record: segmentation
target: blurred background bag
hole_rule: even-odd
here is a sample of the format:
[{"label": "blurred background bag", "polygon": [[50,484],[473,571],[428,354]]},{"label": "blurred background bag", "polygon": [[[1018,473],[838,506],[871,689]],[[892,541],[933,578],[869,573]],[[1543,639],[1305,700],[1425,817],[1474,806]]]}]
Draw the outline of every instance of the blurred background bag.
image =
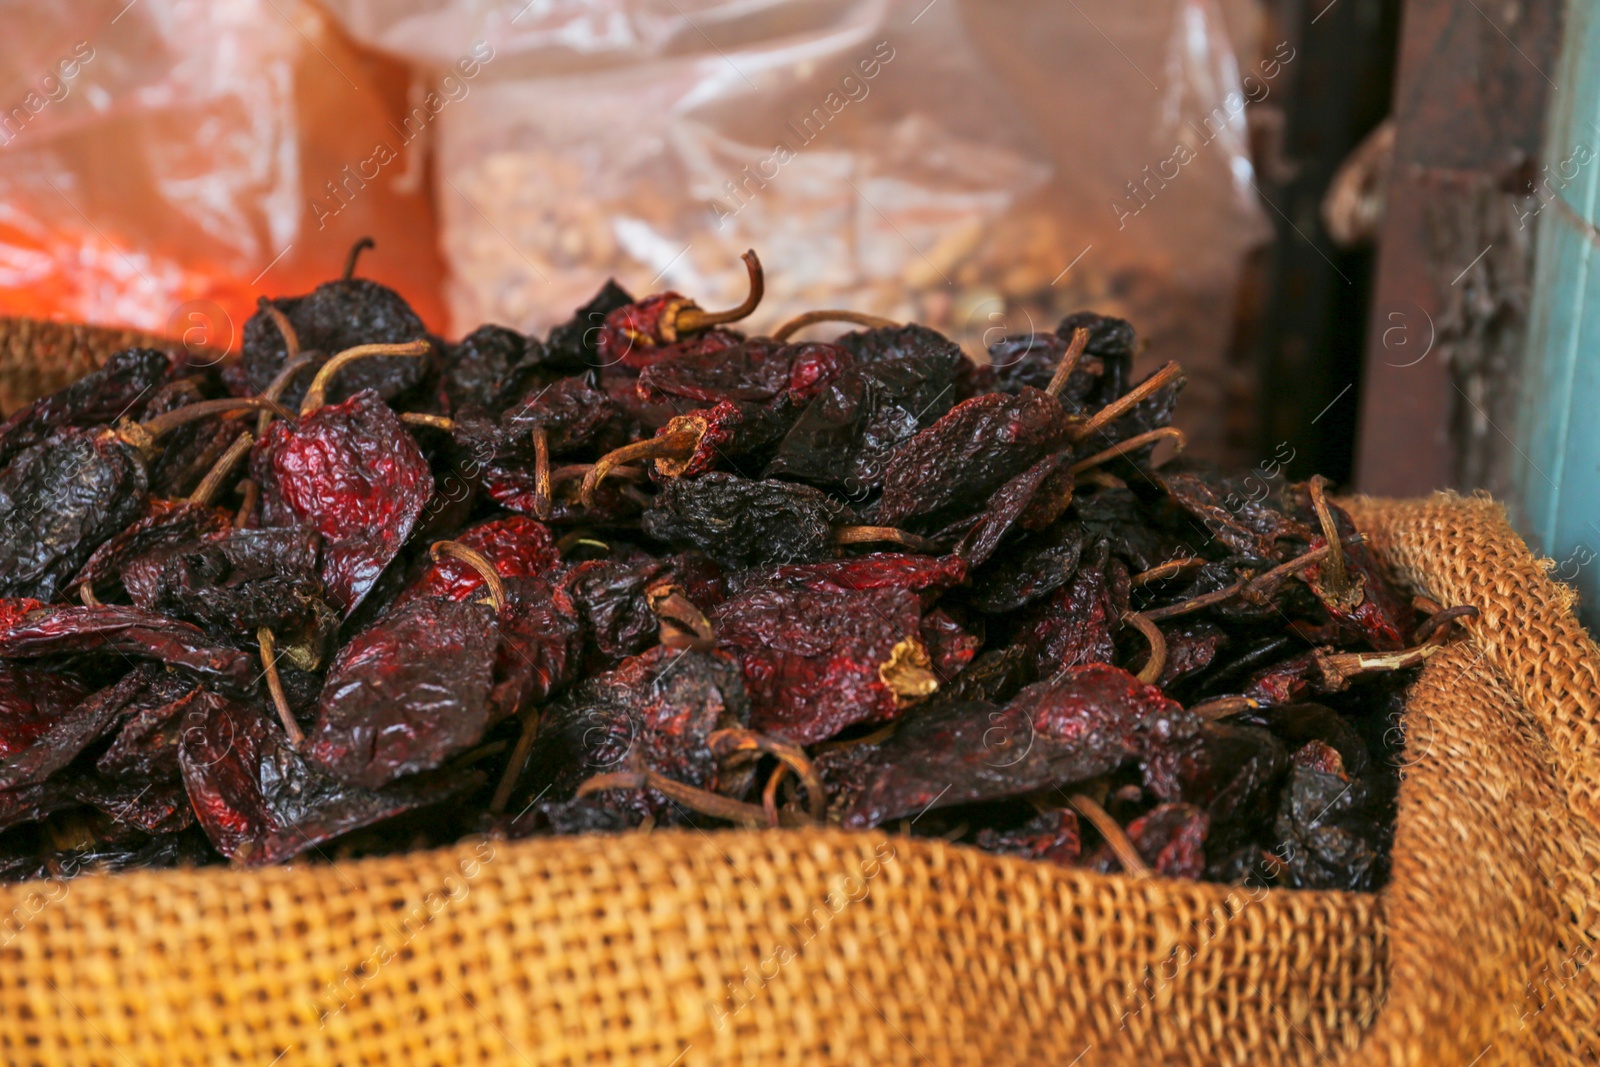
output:
[{"label": "blurred background bag", "polygon": [[711,307],[738,302],[745,284],[738,254],[755,247],[768,267],[767,296],[753,325],[758,329],[810,308],[837,306],[930,324],[951,334],[974,356],[1003,335],[1052,329],[1064,314],[1087,307],[1129,318],[1148,342],[1147,361],[1182,357],[1192,385],[1185,402],[1203,450],[1229,393],[1226,354],[1243,252],[1267,234],[1252,184],[1240,78],[1218,8],[1206,0],[1024,2],[632,0],[492,6],[467,1],[398,3],[329,0],[353,37],[424,67],[445,70],[483,39],[496,51],[469,96],[438,116],[437,169],[452,328],[458,334],[488,320],[540,332],[569,316],[609,274],[633,292],[674,288]]}]

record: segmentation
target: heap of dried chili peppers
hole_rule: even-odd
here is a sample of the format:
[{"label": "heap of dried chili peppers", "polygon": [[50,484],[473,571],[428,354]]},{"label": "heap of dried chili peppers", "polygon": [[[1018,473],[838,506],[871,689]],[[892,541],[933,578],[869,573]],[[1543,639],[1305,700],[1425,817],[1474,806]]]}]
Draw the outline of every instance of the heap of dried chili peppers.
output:
[{"label": "heap of dried chili peppers", "polygon": [[[1135,382],[1129,324],[1085,312],[1054,332],[1002,339],[980,365],[935,331],[841,312],[815,312],[756,337],[734,328],[761,300],[762,268],[748,253],[749,298],[716,313],[670,291],[637,300],[611,282],[544,341],[487,325],[455,344],[430,336],[399,294],[354,275],[355,253],[344,276],[305,296],[260,302],[238,359],[213,367],[132,348],[69,388],[10,415],[0,438],[0,879],[226,860],[247,865],[408,849],[482,832],[519,836],[694,826],[883,828],[1094,870],[1305,887],[1370,888],[1383,881],[1397,785],[1397,717],[1407,680],[1471,610],[1400,598],[1324,485],[1228,475],[1181,458],[1156,463],[1183,377],[1173,364]],[[831,342],[796,335],[828,319],[856,327]]]}]

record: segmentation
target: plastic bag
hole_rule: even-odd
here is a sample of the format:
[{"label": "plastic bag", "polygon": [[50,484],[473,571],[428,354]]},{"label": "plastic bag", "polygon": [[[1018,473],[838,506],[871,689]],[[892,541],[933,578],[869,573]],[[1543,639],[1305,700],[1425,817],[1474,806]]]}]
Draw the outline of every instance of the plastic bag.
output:
[{"label": "plastic bag", "polygon": [[1180,355],[1190,373],[1196,433],[1219,434],[1226,346],[1243,249],[1266,235],[1247,160],[1241,82],[1217,11],[1205,0],[980,3],[973,1],[640,0],[584,3],[538,0],[518,10],[467,3],[383,4],[336,0],[329,5],[359,40],[440,68],[482,37],[497,51],[470,97],[441,116],[438,166],[452,324],[459,333],[487,320],[538,330],[564,318],[611,274],[634,293],[672,287],[708,306],[737,301],[745,281],[737,255],[752,246],[767,265],[767,296],[751,327],[770,325],[798,311],[834,305],[928,323],[952,333],[976,356],[1002,335],[1052,328],[1063,314],[1086,307],[1129,317],[1149,342],[1148,361]]},{"label": "plastic bag", "polygon": [[[370,233],[379,244],[361,263],[361,273],[400,288],[427,322],[444,326],[431,190],[422,153],[404,148],[391,127],[405,111],[410,75],[404,65],[359,50],[319,8],[299,0],[61,2],[47,5],[0,1],[0,81],[9,97],[0,98],[0,313],[130,326],[214,348],[235,346],[258,293],[299,293],[339,274],[352,241]],[[372,180],[358,173],[375,142],[395,141],[398,156]]]}]

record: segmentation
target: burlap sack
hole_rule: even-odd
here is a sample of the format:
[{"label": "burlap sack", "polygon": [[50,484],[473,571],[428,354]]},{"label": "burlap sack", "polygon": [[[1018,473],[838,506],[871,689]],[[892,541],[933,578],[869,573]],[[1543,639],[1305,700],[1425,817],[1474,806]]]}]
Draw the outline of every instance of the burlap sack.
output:
[{"label": "burlap sack", "polygon": [[1085,874],[910,838],[836,832],[678,832],[522,842],[485,841],[391,858],[254,871],[219,869],[90,877],[0,889],[0,1045],[8,1062],[66,1064],[724,1064],[1453,1064],[1568,1064],[1600,1062],[1597,944],[1600,923],[1600,781],[1596,647],[1573,618],[1571,592],[1552,582],[1490,501],[1443,496],[1416,502],[1356,501],[1356,520],[1401,582],[1444,603],[1480,606],[1469,636],[1431,659],[1411,694],[1393,879],[1379,895],[1275,891]]},{"label": "burlap sack", "polygon": [[173,349],[177,342],[137,331],[17,317],[0,316],[0,413],[7,413],[35,398],[60,389],[102,364],[109,355],[123,348],[134,345]]}]

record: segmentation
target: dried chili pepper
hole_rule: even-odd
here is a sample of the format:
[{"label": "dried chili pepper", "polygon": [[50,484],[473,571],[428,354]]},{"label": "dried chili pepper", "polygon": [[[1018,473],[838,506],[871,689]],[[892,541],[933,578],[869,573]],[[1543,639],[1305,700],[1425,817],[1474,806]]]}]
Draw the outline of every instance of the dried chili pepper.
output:
[{"label": "dried chili pepper", "polygon": [[88,691],[82,679],[69,674],[27,666],[0,665],[0,759],[4,759],[26,750],[57,721],[81,701]]},{"label": "dried chili pepper", "polygon": [[199,540],[162,545],[129,561],[120,569],[123,585],[136,606],[196,623],[211,631],[248,639],[263,625],[279,631],[304,629],[330,614],[321,601],[322,583],[317,571],[322,538],[312,529],[231,530]]},{"label": "dried chili pepper", "polygon": [[959,557],[875,552],[852,558],[802,564],[786,564],[765,569],[755,568],[742,574],[741,585],[747,589],[759,585],[833,592],[890,589],[918,592],[925,606],[931,606],[941,593],[963,583],[968,573],[967,564]]},{"label": "dried chili pepper", "polygon": [[1019,542],[1016,549],[997,558],[973,578],[972,604],[979,609],[994,615],[1010,612],[1053,592],[1073,579],[1085,546],[1086,533],[1079,524],[1063,522],[1038,535]]},{"label": "dried chili pepper", "polygon": [[323,536],[321,578],[331,602],[348,615],[360,603],[405,542],[434,489],[430,469],[405,427],[376,393],[363,391],[338,404],[318,408],[295,423],[273,422],[251,453],[251,476],[261,487],[261,526],[308,526]]},{"label": "dried chili pepper", "polygon": [[1200,724],[1152,686],[1143,685],[1125,672],[1104,664],[1068,668],[1058,679],[1029,686],[1002,708],[984,704],[950,704],[930,707],[906,721],[878,751],[871,780],[844,819],[844,826],[869,826],[949,805],[1007,798],[1094,778],[1194,735]]},{"label": "dried chili pepper", "polygon": [[[260,300],[259,310],[246,321],[243,332],[241,369],[243,390],[255,395],[265,391],[290,358],[289,343],[265,308],[276,308],[292,326],[298,350],[321,353],[313,365],[318,367],[332,355],[362,344],[401,344],[426,335],[425,325],[401,296],[389,288],[366,279],[348,278],[322,284],[306,296]],[[364,361],[340,378],[330,397],[335,403],[370,389],[386,400],[397,399],[423,382],[429,366],[425,362],[394,356],[384,356]],[[295,407],[303,399],[303,387],[290,384],[283,395],[284,402]]]},{"label": "dried chili pepper", "polygon": [[154,688],[154,699],[159,703],[166,703],[159,670],[146,663],[133,669],[118,682],[87,697],[55,718],[24,750],[10,754],[0,765],[0,791],[41,783],[69,763],[90,744],[106,734],[113,724],[131,710],[137,710],[139,697]]},{"label": "dried chili pepper", "polygon": [[608,312],[596,342],[597,355],[604,364],[619,363],[638,370],[672,352],[671,346],[694,335],[748,317],[760,303],[764,290],[764,278],[760,262],[752,250],[742,255],[749,275],[749,290],[742,304],[723,312],[705,312],[689,299],[673,292],[665,292]]},{"label": "dried chili pepper", "polygon": [[317,725],[310,737],[312,758],[348,782],[375,789],[400,777],[439,767],[446,759],[479,743],[491,723],[490,694],[497,641],[493,610],[482,604],[421,597],[401,607],[351,640],[331,664],[321,700]]},{"label": "dried chili pepper", "polygon": [[596,488],[618,465],[651,460],[658,475],[674,479],[697,475],[719,466],[754,473],[764,463],[768,450],[777,444],[790,423],[789,413],[780,407],[763,407],[723,400],[712,408],[676,416],[658,430],[655,437],[640,440],[605,453],[584,476],[581,496],[587,505],[592,504]]},{"label": "dried chili pepper", "polygon": [[1029,513],[1044,506],[1040,496],[1056,496],[1056,502],[1050,513],[1033,525],[1048,526],[1067,505],[1071,495],[1070,477],[1064,486],[1057,476],[1066,467],[1066,455],[1045,457],[1001,486],[992,494],[976,521],[971,524],[953,549],[954,553],[973,566],[980,565],[988,560],[1018,524],[1029,525]]},{"label": "dried chili pepper", "polygon": [[750,339],[716,352],[680,352],[658,360],[641,370],[636,387],[642,399],[655,402],[688,401],[695,407],[715,405],[726,401],[763,404],[782,401],[796,406],[796,413],[856,362],[853,356],[838,344],[816,343],[785,344],[769,339]]},{"label": "dried chili pepper", "polygon": [[1322,483],[1315,478],[1303,488],[1292,486],[1288,493],[1297,518],[1313,518],[1323,536],[1309,539],[1312,550],[1339,540],[1341,549],[1310,569],[1305,581],[1336,623],[1355,632],[1379,651],[1394,651],[1406,646],[1405,611],[1403,602],[1390,589],[1365,545],[1346,543],[1357,532],[1346,511],[1324,498]]},{"label": "dried chili pepper", "polygon": [[1021,642],[1032,653],[1035,671],[1043,678],[1063,669],[1095,662],[1110,663],[1116,656],[1113,628],[1128,610],[1128,576],[1120,560],[1113,558],[1104,542],[1100,542],[1081,560],[1072,580],[1046,599],[1035,602],[1021,617]]},{"label": "dried chili pepper", "polygon": [[1312,742],[1294,753],[1272,832],[1288,846],[1280,877],[1284,884],[1297,888],[1359,890],[1371,888],[1381,869],[1376,845],[1380,834],[1372,816],[1372,794],[1365,782],[1346,773],[1336,750],[1319,742]]},{"label": "dried chili pepper", "polygon": [[1019,828],[1003,831],[987,827],[979,831],[973,843],[983,851],[1070,866],[1075,864],[1081,854],[1081,837],[1077,818],[1072,811],[1058,809],[1040,813]]},{"label": "dried chili pepper", "polygon": [[156,660],[236,693],[250,692],[257,677],[252,656],[215,640],[193,625],[135,607],[112,605],[93,607],[47,606],[28,600],[0,601],[0,659],[31,659],[47,657],[80,657],[92,653],[116,652],[130,658]]},{"label": "dried chili pepper", "polygon": [[[458,544],[478,553],[490,563],[498,577],[506,579],[547,575],[559,569],[559,556],[549,529],[537,521],[518,515],[483,521],[464,530],[453,539]],[[435,597],[461,601],[481,594],[487,578],[469,563],[450,556],[438,556],[431,559],[420,575],[408,585],[397,601],[397,605],[417,597]]]},{"label": "dried chili pepper", "polygon": [[733,651],[742,665],[752,707],[752,727],[801,745],[824,739],[853,724],[889,721],[935,692],[940,684],[922,637],[922,604],[915,592],[891,588],[850,590],[761,588],[757,586],[731,598],[718,608],[711,619],[719,647]]},{"label": "dried chili pepper", "polygon": [[351,784],[297,753],[260,707],[204,692],[187,711],[179,756],[185,786],[202,827],[218,852],[238,863],[253,866],[283,861],[335,837],[427,805],[442,803],[482,781],[473,772],[419,777],[375,791]]},{"label": "dried chili pepper", "polygon": [[728,565],[814,562],[832,554],[832,526],[848,519],[849,509],[816,488],[778,481],[757,481],[724,472],[711,472],[695,478],[672,480],[661,490],[643,516],[642,527],[653,538],[683,547],[695,548]]},{"label": "dried chili pepper", "polygon": [[42,442],[58,430],[69,428],[90,429],[123,419],[141,417],[144,403],[153,400],[158,390],[174,373],[174,357],[149,348],[128,348],[112,354],[102,366],[68,386],[18,409],[0,424],[0,468],[10,464],[20,452]]},{"label": "dried chili pepper", "polygon": [[987,394],[962,402],[927,429],[894,448],[884,468],[882,497],[874,517],[879,522],[895,526],[911,518],[926,520],[956,506],[972,510],[1006,482],[1069,442],[1073,423],[1056,398],[1040,390],[1026,388],[1017,394]]},{"label": "dried chili pepper", "polygon": [[[748,725],[749,708],[737,665],[724,655],[658,647],[623,662],[617,669],[586,680],[546,710],[528,765],[529,788],[558,802],[572,799],[585,781],[601,773],[649,770],[677,782],[715,792],[719,763],[709,744],[716,730]],[[596,794],[589,799],[598,806],[629,812],[634,818],[652,816],[680,822],[686,814],[658,789],[644,786]]]},{"label": "dried chili pepper", "polygon": [[[1160,805],[1131,821],[1126,828],[1126,835],[1133,848],[1154,873],[1167,877],[1195,879],[1201,877],[1206,868],[1206,845],[1211,821],[1205,812],[1189,804],[1172,803]],[[1110,846],[1103,846],[1083,859],[1083,867],[1108,873],[1124,868],[1123,864]]]},{"label": "dried chili pepper", "polygon": [[498,401],[510,378],[530,355],[529,339],[515,331],[500,326],[483,325],[456,344],[446,346],[440,365],[439,396],[443,410],[453,413],[471,405],[486,408],[498,407]]},{"label": "dried chili pepper", "polygon": [[179,779],[178,751],[188,710],[203,691],[199,686],[178,686],[181,692],[162,703],[148,701],[127,718],[96,762],[96,768],[102,776],[136,784]]},{"label": "dried chili pepper", "polygon": [[855,363],[822,389],[793,423],[768,467],[767,476],[783,476],[843,490],[854,496],[879,487],[890,450],[946,414],[955,400],[955,383],[961,369],[969,363],[955,344],[923,326],[874,329],[842,336],[835,343],[855,358]]},{"label": "dried chili pepper", "polygon": [[275,407],[271,400],[249,398],[202,402],[162,414],[142,423],[124,422],[114,429],[64,428],[20,452],[0,474],[0,595],[52,599],[101,543],[135,520],[144,510],[148,489],[147,458],[159,438],[188,422],[233,409]]}]

